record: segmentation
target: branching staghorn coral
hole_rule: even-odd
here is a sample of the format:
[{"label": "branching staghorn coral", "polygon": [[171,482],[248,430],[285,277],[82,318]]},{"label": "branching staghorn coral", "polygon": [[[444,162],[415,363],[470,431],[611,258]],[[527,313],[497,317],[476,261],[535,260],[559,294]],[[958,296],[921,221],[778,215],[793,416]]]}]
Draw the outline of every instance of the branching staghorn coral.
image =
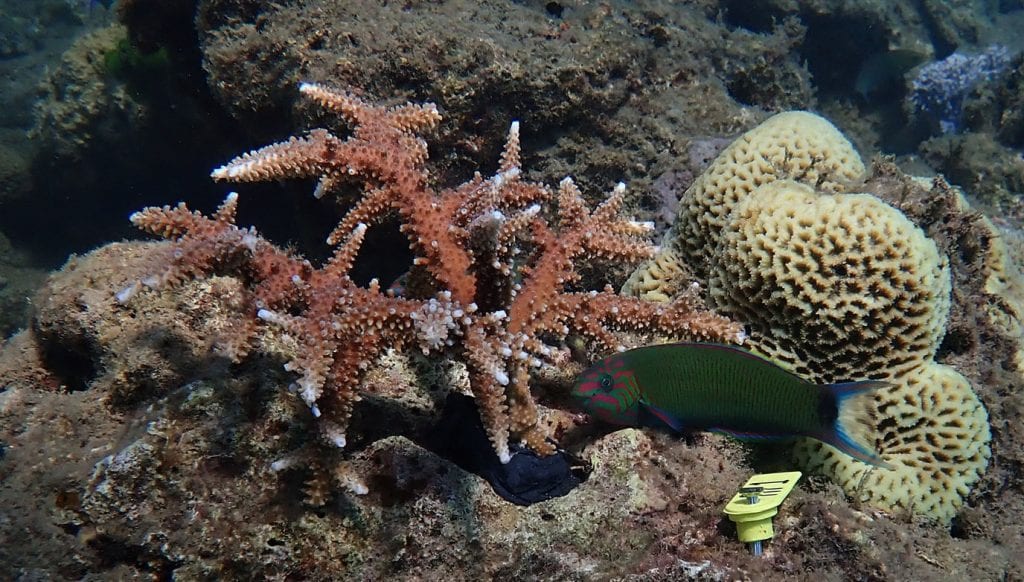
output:
[{"label": "branching staghorn coral", "polygon": [[[282,328],[301,345],[285,368],[298,375],[296,389],[318,420],[323,438],[338,447],[346,446],[345,432],[366,371],[387,349],[414,350],[464,361],[487,434],[503,463],[510,459],[509,439],[514,436],[541,454],[555,450],[529,389],[530,369],[555,361],[570,333],[585,338],[600,352],[624,348],[614,332],[619,330],[740,343],[744,336],[740,325],[705,310],[693,291],[668,304],[617,295],[610,287],[600,291],[569,291],[579,280],[574,261],[596,259],[631,263],[652,256],[656,249],[647,239],[651,226],[619,217],[626,189],[620,183],[603,203],[591,212],[571,179],[564,179],[556,190],[521,178],[518,122],[512,124],[496,175],[485,180],[479,174],[459,187],[437,191],[428,186],[426,144],[416,133],[434,127],[441,118],[433,104],[383,108],[316,84],[302,84],[300,92],[349,121],[352,134],[344,140],[323,129],[242,155],[212,173],[213,178],[238,182],[316,177],[316,197],[334,193],[344,184],[360,186],[361,195],[327,239],[336,248],[332,257],[320,268],[271,244],[254,231],[233,224],[238,195],[232,193],[212,218],[190,211],[184,206],[145,209],[131,216],[134,225],[173,241],[154,262],[154,275],[124,290],[118,298],[126,302],[141,287],[157,287],[215,273],[235,274],[244,281],[252,303],[253,324],[230,342],[228,354],[240,359],[268,325]],[[397,296],[374,281],[362,288],[349,275],[367,228],[396,211],[415,257],[413,267],[426,273],[433,296]],[[557,210],[549,221],[545,205],[557,201]]]}]

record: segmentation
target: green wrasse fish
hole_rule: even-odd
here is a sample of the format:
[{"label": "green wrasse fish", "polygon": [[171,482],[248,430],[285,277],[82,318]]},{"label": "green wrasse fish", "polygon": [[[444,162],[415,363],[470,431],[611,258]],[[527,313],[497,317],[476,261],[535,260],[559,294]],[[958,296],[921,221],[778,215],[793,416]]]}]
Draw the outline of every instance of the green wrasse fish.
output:
[{"label": "green wrasse fish", "polygon": [[822,441],[863,462],[886,468],[892,467],[861,441],[873,411],[869,391],[891,385],[887,382],[870,380],[824,385],[816,385],[749,351],[732,346],[706,343],[672,343],[638,348],[613,355],[597,362],[579,376],[572,394],[590,416],[615,425],[661,427],[675,431],[706,430],[725,433],[741,439],[768,439],[804,436]]}]

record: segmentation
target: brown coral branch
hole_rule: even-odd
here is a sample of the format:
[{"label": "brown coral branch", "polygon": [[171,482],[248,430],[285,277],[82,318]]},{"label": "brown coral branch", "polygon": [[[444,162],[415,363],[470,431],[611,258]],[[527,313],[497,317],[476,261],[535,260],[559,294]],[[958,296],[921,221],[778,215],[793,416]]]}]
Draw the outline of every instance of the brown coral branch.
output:
[{"label": "brown coral branch", "polygon": [[344,143],[325,129],[313,129],[306,138],[291,137],[285,142],[275,143],[239,156],[224,166],[216,169],[212,173],[213,178],[235,181],[261,181],[275,179],[315,177],[329,172],[323,161],[329,159]]}]

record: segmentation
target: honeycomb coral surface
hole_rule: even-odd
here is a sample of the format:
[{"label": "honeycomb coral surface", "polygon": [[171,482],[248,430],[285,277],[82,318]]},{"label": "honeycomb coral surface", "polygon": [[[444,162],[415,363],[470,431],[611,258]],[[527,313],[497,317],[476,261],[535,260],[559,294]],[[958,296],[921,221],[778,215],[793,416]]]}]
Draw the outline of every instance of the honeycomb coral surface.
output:
[{"label": "honeycomb coral surface", "polygon": [[[803,467],[827,475],[855,499],[890,511],[899,509],[949,522],[988,465],[991,437],[986,411],[963,375],[934,361],[945,333],[951,302],[951,277],[947,259],[929,237],[899,210],[870,194],[848,192],[866,179],[865,168],[848,140],[827,120],[804,111],[777,115],[737,139],[684,194],[674,229],[668,232],[662,253],[632,275],[624,290],[654,300],[684,284],[676,278],[692,272],[707,281],[711,306],[746,324],[752,346],[817,384],[881,378],[892,384],[873,393],[875,408],[860,419],[879,452],[894,468],[869,467],[823,444],[802,444],[796,458]],[[686,265],[666,266],[675,257]]]},{"label": "honeycomb coral surface", "polygon": [[758,347],[778,360],[789,363],[799,374],[819,382],[837,382],[859,377],[892,378],[932,359],[943,333],[950,302],[950,277],[946,262],[930,239],[900,212],[869,194],[819,195],[806,185],[782,180],[762,188],[739,205],[730,216],[719,250],[713,257],[710,289],[717,308],[747,323]]},{"label": "honeycomb coral surface", "polygon": [[725,149],[685,193],[681,201],[681,209],[670,237],[682,251],[683,255],[700,274],[706,274],[707,250],[716,247],[735,207],[759,187],[783,179],[790,179],[814,186],[824,192],[843,192],[851,184],[864,178],[865,168],[858,154],[849,141],[828,121],[812,113],[797,111],[778,114],[742,136]]},{"label": "honeycomb coral surface", "polygon": [[876,447],[895,468],[888,470],[867,466],[817,441],[805,440],[797,446],[796,457],[807,468],[836,476],[843,488],[861,501],[950,520],[961,505],[972,484],[978,480],[988,463],[990,433],[987,413],[965,378],[953,368],[939,364],[929,363],[899,377],[894,388],[875,395],[880,417],[876,435]]}]

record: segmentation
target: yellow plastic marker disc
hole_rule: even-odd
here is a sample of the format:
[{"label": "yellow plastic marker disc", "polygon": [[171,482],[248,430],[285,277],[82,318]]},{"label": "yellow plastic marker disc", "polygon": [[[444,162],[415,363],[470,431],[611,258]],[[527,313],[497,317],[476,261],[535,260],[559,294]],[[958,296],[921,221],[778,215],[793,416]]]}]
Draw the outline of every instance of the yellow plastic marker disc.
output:
[{"label": "yellow plastic marker disc", "polygon": [[774,534],[771,518],[777,514],[777,509],[796,485],[802,475],[799,471],[755,475],[746,482],[726,506],[724,512],[737,526],[739,540],[747,543],[770,539]]}]

